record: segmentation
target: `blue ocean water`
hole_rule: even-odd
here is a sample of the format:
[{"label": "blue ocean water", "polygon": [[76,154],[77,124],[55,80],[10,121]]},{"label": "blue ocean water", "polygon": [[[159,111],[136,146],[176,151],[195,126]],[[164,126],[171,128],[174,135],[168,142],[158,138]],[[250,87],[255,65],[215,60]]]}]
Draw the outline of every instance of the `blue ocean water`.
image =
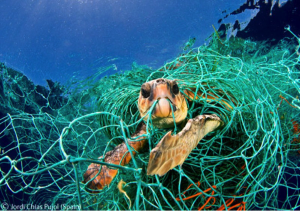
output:
[{"label": "blue ocean water", "polygon": [[[115,71],[123,71],[131,69],[132,62],[136,62],[141,65],[148,65],[153,68],[157,68],[178,55],[181,51],[182,46],[192,37],[196,38],[195,47],[205,43],[205,39],[214,32],[212,25],[219,27],[218,20],[239,7],[245,0],[186,1],[176,0],[172,1],[148,0],[119,1],[115,0],[71,0],[57,1],[35,0],[24,0],[20,1],[2,0],[0,4],[1,19],[0,24],[0,61],[22,72],[37,84],[46,85],[46,78],[64,83],[74,76],[82,78],[97,72],[98,68],[108,65],[115,65]],[[238,19],[242,22],[247,22],[256,14],[255,10],[246,10],[241,14],[228,17],[223,22],[233,23]]]}]

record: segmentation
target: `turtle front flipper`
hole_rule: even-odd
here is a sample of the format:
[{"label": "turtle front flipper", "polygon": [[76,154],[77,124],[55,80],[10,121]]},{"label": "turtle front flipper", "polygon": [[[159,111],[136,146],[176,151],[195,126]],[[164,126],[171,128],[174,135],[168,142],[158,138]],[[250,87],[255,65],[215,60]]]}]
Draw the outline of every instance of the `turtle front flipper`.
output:
[{"label": "turtle front flipper", "polygon": [[174,136],[171,135],[171,131],[167,133],[152,151],[151,151],[147,170],[147,174],[150,175],[157,174],[161,176],[165,174],[170,170],[177,166],[182,164],[186,159],[190,153],[197,145],[202,138],[207,134],[217,129],[224,124],[218,116],[213,114],[214,115],[200,115],[194,118],[189,120],[186,125],[181,132]]},{"label": "turtle front flipper", "polygon": [[[83,183],[88,183],[87,186],[89,189],[96,190],[100,190],[111,183],[114,178],[118,173],[118,169],[113,169],[106,166],[94,163],[91,163],[88,168],[84,175],[84,179]],[[124,141],[123,143],[119,144],[116,148],[110,151],[105,154],[104,162],[123,166],[129,163],[132,158]],[[136,141],[128,141],[129,146],[133,148],[132,152],[134,156],[137,152],[142,150],[147,143],[147,141],[141,137],[141,138]],[[142,122],[138,127],[136,131],[131,137],[133,138],[141,135],[146,133],[146,125]],[[102,160],[102,156],[98,158]],[[99,172],[101,168],[101,172]]]}]

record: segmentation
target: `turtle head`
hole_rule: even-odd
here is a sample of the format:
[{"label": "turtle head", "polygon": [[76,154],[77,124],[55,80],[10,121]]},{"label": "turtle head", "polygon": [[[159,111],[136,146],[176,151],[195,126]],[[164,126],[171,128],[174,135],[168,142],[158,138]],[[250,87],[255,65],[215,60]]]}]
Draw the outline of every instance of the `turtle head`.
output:
[{"label": "turtle head", "polygon": [[174,126],[174,122],[172,112],[172,108],[174,112],[175,122],[178,123],[182,122],[187,116],[187,106],[185,98],[183,94],[179,90],[178,84],[175,80],[171,80],[160,78],[144,83],[141,87],[140,93],[138,101],[138,106],[141,117],[145,117],[145,121],[149,118],[148,112],[155,101],[158,101],[152,111],[151,115],[153,124],[158,128],[166,128]]}]

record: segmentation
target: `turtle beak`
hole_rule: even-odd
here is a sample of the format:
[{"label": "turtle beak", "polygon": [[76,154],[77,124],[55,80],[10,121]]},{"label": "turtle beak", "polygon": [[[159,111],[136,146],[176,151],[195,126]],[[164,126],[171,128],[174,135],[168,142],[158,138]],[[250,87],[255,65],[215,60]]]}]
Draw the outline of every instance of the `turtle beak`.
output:
[{"label": "turtle beak", "polygon": [[[157,79],[154,85],[155,89],[154,91],[153,89],[153,94],[154,100],[156,100],[158,101],[153,111],[152,110],[152,115],[156,117],[163,118],[172,116],[172,107],[174,112],[177,110],[175,105],[173,101],[174,101],[174,95],[173,97],[170,88],[170,84],[165,81],[165,79]],[[175,111],[174,109],[175,107]]]},{"label": "turtle beak", "polygon": [[172,115],[172,107],[174,112],[176,111],[176,106],[172,103],[170,99],[166,98],[159,98],[157,103],[152,113],[153,116],[162,118],[167,117],[171,115]]}]

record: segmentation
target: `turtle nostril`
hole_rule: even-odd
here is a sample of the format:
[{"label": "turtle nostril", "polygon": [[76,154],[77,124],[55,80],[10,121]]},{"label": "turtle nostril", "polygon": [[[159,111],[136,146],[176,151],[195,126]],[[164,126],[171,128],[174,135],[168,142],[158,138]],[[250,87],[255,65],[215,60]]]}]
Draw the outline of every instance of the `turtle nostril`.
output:
[{"label": "turtle nostril", "polygon": [[165,80],[161,78],[159,79],[158,80],[157,78],[156,83],[161,83],[165,82]]}]

